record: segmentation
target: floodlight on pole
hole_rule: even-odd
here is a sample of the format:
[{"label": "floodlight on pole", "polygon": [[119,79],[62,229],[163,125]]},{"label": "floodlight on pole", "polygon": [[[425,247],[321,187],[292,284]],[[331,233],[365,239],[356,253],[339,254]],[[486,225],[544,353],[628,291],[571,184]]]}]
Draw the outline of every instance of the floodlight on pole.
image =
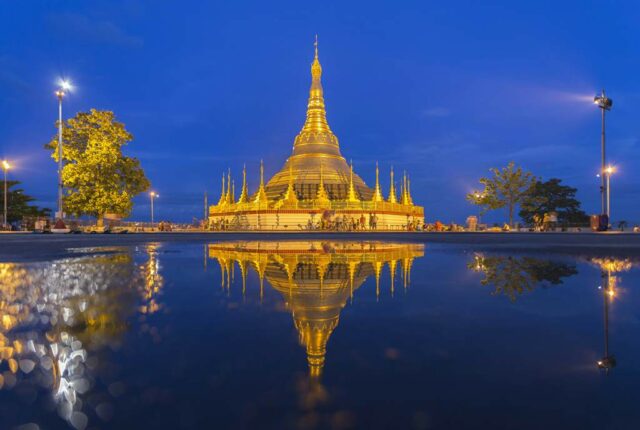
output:
[{"label": "floodlight on pole", "polygon": [[605,214],[605,202],[607,198],[605,195],[606,191],[606,179],[604,174],[606,166],[606,155],[605,132],[605,112],[611,110],[613,104],[612,99],[606,96],[604,89],[603,89],[600,95],[596,95],[594,98],[594,102],[601,110],[601,124],[602,122],[601,131],[601,171],[603,174],[601,177],[601,186],[600,190],[601,194],[601,213]]}]

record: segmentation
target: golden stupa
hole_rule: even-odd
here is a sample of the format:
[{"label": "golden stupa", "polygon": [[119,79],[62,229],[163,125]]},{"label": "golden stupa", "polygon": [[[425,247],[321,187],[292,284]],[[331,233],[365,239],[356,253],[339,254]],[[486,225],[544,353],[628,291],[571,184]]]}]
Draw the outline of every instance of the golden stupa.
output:
[{"label": "golden stupa", "polygon": [[301,241],[269,242],[253,241],[210,244],[208,250],[208,257],[218,261],[222,272],[223,286],[230,287],[235,266],[239,265],[244,295],[246,288],[246,279],[249,268],[254,269],[260,281],[260,294],[263,295],[264,279],[282,295],[287,308],[292,314],[301,345],[305,346],[310,376],[320,377],[324,366],[328,340],[339,323],[340,313],[354,293],[370,275],[376,278],[376,295],[380,296],[380,278],[384,265],[388,263],[392,293],[398,264],[402,267],[402,278],[405,289],[409,281],[413,259],[424,256],[424,245],[376,242]]},{"label": "golden stupa", "polygon": [[316,39],[314,59],[311,66],[311,85],[305,123],[294,141],[292,153],[281,169],[265,185],[262,162],[260,169],[260,185],[253,195],[249,195],[244,169],[239,197],[236,201],[235,184],[229,171],[222,179],[222,191],[218,203],[209,208],[209,228],[214,229],[238,229],[299,230],[304,229],[363,230],[412,229],[424,223],[424,209],[413,204],[409,178],[404,174],[399,196],[397,195],[392,168],[389,196],[385,201],[379,183],[379,172],[376,165],[376,183],[373,189],[366,185],[341,154],[338,139],[331,130],[327,121],[325,105],[321,81],[322,69],[318,56],[318,47]]}]

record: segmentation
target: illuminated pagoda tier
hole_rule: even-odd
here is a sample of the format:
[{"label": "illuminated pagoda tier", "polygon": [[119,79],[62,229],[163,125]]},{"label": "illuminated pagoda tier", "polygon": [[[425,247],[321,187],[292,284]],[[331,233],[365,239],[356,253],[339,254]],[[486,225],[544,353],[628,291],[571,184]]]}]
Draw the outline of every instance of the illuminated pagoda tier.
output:
[{"label": "illuminated pagoda tier", "polygon": [[292,154],[277,173],[265,184],[262,163],[260,169],[260,183],[257,191],[249,195],[244,169],[240,198],[236,200],[231,176],[227,173],[226,186],[224,175],[220,200],[209,209],[209,226],[213,229],[239,229],[298,230],[308,228],[331,228],[335,220],[359,220],[364,214],[366,230],[372,228],[374,214],[377,229],[407,229],[424,222],[424,209],[413,204],[408,177],[404,175],[400,196],[396,196],[392,170],[389,198],[385,201],[379,182],[379,172],[376,164],[376,183],[374,188],[369,188],[341,154],[338,139],[332,132],[327,121],[321,80],[322,68],[318,58],[318,50],[316,42],[314,59],[311,66],[312,79],[305,123],[294,141]]},{"label": "illuminated pagoda tier", "polygon": [[338,324],[341,311],[370,275],[376,278],[376,294],[380,294],[380,278],[384,265],[388,264],[392,288],[398,266],[402,268],[402,278],[406,287],[410,276],[410,270],[414,259],[424,256],[424,246],[420,244],[409,244],[374,242],[364,244],[359,242],[305,241],[261,242],[256,241],[209,244],[208,257],[217,260],[221,267],[223,283],[229,283],[236,264],[239,266],[244,290],[249,269],[254,269],[260,279],[261,295],[265,279],[284,299],[287,309],[291,312],[301,345],[306,349],[309,372],[312,377],[320,376],[324,367],[328,340]]}]

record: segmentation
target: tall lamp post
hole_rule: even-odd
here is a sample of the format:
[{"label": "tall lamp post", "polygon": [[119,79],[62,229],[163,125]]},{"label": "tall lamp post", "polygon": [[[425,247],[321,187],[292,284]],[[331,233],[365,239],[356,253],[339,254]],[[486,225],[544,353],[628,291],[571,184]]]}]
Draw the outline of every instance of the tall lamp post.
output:
[{"label": "tall lamp post", "polygon": [[71,90],[72,87],[69,81],[65,80],[61,80],[59,89],[55,93],[58,99],[58,140],[58,210],[56,214],[56,218],[61,219],[63,218],[63,183],[62,178],[63,160],[62,132],[63,134],[62,109],[62,101],[67,92]]},{"label": "tall lamp post", "polygon": [[152,190],[149,194],[150,198],[151,208],[151,221],[152,227],[153,229],[154,221],[154,200],[159,197],[159,196],[160,195],[153,191]]},{"label": "tall lamp post", "polygon": [[601,213],[605,214],[605,201],[606,183],[605,172],[606,168],[605,125],[605,112],[611,110],[612,106],[612,100],[605,95],[604,88],[600,95],[596,95],[594,98],[594,102],[601,110],[602,123],[601,132],[601,170],[602,174],[601,179]]},{"label": "tall lamp post", "polygon": [[606,181],[606,195],[607,193],[606,212],[607,216],[609,219],[609,224],[611,225],[610,202],[611,192],[610,181],[611,175],[615,172],[615,168],[611,166],[609,166],[605,169]]},{"label": "tall lamp post", "polygon": [[2,160],[2,169],[4,173],[4,208],[3,227],[8,225],[8,209],[7,203],[8,199],[8,195],[7,176],[8,172],[11,167],[7,160]]}]

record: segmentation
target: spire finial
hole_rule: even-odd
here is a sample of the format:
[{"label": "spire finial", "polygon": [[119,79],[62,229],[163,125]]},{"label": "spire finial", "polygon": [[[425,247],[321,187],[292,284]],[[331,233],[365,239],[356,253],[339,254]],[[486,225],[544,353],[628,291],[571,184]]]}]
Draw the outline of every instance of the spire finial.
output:
[{"label": "spire finial", "polygon": [[222,187],[221,194],[220,198],[218,202],[218,206],[222,205],[226,202],[226,198],[225,179],[225,175],[223,171],[222,176]]},{"label": "spire finial", "polygon": [[243,164],[243,176],[241,194],[238,201],[240,203],[246,203],[248,200],[248,189],[246,179],[246,164]]},{"label": "spire finial", "polygon": [[358,202],[359,200],[355,190],[353,179],[353,163],[351,159],[350,162],[350,177],[348,194],[347,199],[350,202]]},{"label": "spire finial", "polygon": [[391,166],[390,175],[390,191],[388,201],[391,203],[396,203],[397,201],[396,193],[395,188],[394,175],[393,166]]},{"label": "spire finial", "polygon": [[376,176],[374,192],[372,197],[372,201],[375,202],[380,202],[384,201],[381,190],[379,182],[379,170],[378,163],[376,160]]},{"label": "spire finial", "polygon": [[318,36],[316,33],[315,38],[314,46],[315,48],[315,59],[318,59]]},{"label": "spire finial", "polygon": [[261,158],[260,163],[260,186],[262,187],[264,184],[264,170],[263,161]]},{"label": "spire finial", "polygon": [[264,185],[264,170],[263,161],[261,158],[260,163],[260,184],[254,198],[254,203],[268,203],[268,199],[266,193]]},{"label": "spire finial", "polygon": [[321,161],[320,166],[320,183],[319,183],[316,195],[316,201],[321,204],[325,204],[329,203],[329,198],[326,191],[324,187],[323,168],[323,164]]}]

